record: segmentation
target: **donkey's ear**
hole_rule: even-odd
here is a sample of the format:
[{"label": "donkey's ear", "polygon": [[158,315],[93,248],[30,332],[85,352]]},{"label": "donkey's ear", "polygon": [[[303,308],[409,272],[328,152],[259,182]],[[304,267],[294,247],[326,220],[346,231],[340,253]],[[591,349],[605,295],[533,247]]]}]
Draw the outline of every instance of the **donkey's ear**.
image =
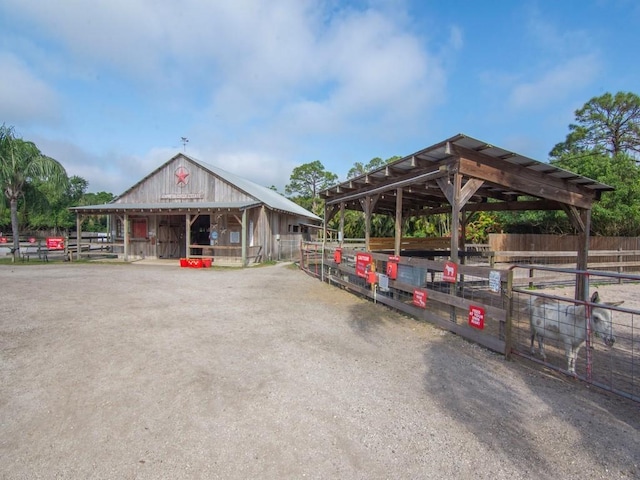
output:
[{"label": "donkey's ear", "polygon": [[624,301],[618,301],[616,302],[606,302],[606,305],[613,306],[618,306],[624,303]]},{"label": "donkey's ear", "polygon": [[599,303],[600,301],[599,295],[597,291],[596,291],[592,294],[590,302],[591,301],[593,303]]}]

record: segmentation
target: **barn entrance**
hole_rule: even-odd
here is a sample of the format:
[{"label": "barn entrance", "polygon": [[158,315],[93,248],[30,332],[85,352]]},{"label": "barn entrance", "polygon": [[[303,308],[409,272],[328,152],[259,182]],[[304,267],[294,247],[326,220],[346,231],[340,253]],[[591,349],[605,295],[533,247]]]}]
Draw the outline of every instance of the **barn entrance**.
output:
[{"label": "barn entrance", "polygon": [[171,259],[184,257],[186,253],[185,234],[186,219],[184,215],[164,215],[159,217],[158,228],[158,258]]}]

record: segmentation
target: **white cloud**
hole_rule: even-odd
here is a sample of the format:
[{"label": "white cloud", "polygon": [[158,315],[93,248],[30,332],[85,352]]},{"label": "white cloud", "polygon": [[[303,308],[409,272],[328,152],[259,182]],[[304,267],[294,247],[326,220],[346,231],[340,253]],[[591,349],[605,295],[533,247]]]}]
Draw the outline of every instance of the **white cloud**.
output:
[{"label": "white cloud", "polygon": [[41,123],[48,124],[59,120],[58,110],[59,106],[59,100],[54,90],[49,87],[46,82],[39,78],[21,61],[13,55],[5,53],[0,53],[0,98],[0,117],[6,124],[26,124]]},{"label": "white cloud", "polygon": [[[95,0],[89,9],[80,1],[44,2],[33,0],[5,0],[15,18],[41,32],[39,48],[22,51],[61,85],[72,79],[74,91],[64,94],[71,101],[63,116],[81,117],[93,123],[90,129],[79,123],[71,126],[78,141],[93,142],[83,149],[116,148],[115,154],[74,155],[69,158],[75,173],[91,181],[91,189],[108,189],[119,194],[126,187],[97,172],[101,168],[124,172],[123,176],[148,173],[171,157],[161,148],[133,156],[116,153],[134,142],[155,140],[150,125],[163,134],[188,135],[192,140],[190,154],[197,143],[203,160],[233,167],[232,171],[248,178],[256,171],[270,173],[258,183],[278,185],[290,173],[307,139],[317,142],[319,137],[328,133],[340,140],[354,135],[378,137],[382,135],[409,136],[411,129],[424,129],[426,114],[445,97],[446,73],[439,57],[429,53],[422,37],[412,31],[399,3],[382,10],[371,7],[360,10],[334,2],[293,0],[214,2],[199,0],[186,0],[178,4],[169,0]],[[453,28],[450,41],[454,47],[460,44],[460,32]],[[48,56],[46,65],[39,63],[45,50]]]},{"label": "white cloud", "polygon": [[570,93],[591,83],[599,71],[600,65],[599,59],[594,55],[586,55],[571,59],[542,74],[538,79],[517,85],[513,88],[509,97],[509,104],[515,109],[539,109],[547,106],[559,99],[563,99]]}]

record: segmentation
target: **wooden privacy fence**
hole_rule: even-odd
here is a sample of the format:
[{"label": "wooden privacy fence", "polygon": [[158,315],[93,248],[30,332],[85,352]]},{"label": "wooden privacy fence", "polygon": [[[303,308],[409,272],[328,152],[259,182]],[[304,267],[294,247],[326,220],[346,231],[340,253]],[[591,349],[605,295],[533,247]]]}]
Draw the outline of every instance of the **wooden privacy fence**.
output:
[{"label": "wooden privacy fence", "polygon": [[[402,238],[400,242],[400,250],[403,251],[428,250],[445,250],[450,249],[451,239],[447,237],[432,237],[428,238]],[[395,247],[395,238],[391,237],[378,237],[374,238],[371,238],[369,243],[371,251],[393,251]]]}]

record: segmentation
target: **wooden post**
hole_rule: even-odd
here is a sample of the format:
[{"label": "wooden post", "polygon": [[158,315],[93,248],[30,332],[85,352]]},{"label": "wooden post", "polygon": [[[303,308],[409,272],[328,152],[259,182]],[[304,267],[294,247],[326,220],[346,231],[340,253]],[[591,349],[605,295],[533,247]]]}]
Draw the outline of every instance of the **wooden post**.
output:
[{"label": "wooden post", "polygon": [[459,252],[459,238],[460,216],[461,203],[460,205],[461,187],[462,175],[456,172],[453,176],[453,201],[451,204],[452,209],[451,232],[451,261],[458,263],[459,259],[458,250]]},{"label": "wooden post", "polygon": [[[588,270],[589,243],[590,235],[591,209],[580,209],[580,218],[584,227],[580,232],[578,237],[579,243],[577,262],[577,266],[578,270]],[[589,280],[588,275],[580,274],[576,281],[575,299],[585,301],[589,299]],[[582,246],[580,249],[580,243]]]},{"label": "wooden post", "polygon": [[191,216],[190,214],[186,214],[185,224],[186,254],[186,259],[190,258],[191,232]]},{"label": "wooden post", "polygon": [[395,227],[394,250],[394,255],[399,256],[401,252],[402,228],[402,216],[403,194],[403,188],[401,187],[396,189],[396,204]]},{"label": "wooden post", "polygon": [[371,216],[371,196],[366,196],[364,200],[365,225],[365,250],[368,251],[370,250],[370,238]]},{"label": "wooden post", "polygon": [[81,214],[78,213],[76,217],[76,223],[77,239],[76,254],[76,258],[79,259],[81,258],[81,240],[82,236],[81,227],[82,223],[81,218]]},{"label": "wooden post", "polygon": [[344,234],[345,212],[345,203],[341,201],[340,206],[340,213],[339,240],[338,238],[340,247],[344,246],[343,245],[344,239]]},{"label": "wooden post", "polygon": [[127,213],[125,213],[124,216],[123,224],[124,230],[124,261],[126,262],[128,261],[129,253],[129,249],[130,245],[129,244],[130,240],[129,229],[129,218]]},{"label": "wooden post", "polygon": [[507,360],[511,360],[512,347],[513,343],[512,336],[512,330],[514,310],[513,299],[513,279],[514,273],[513,269],[508,272],[506,291],[507,299],[507,315],[505,329],[505,351],[504,353]]},{"label": "wooden post", "polygon": [[241,227],[242,225],[241,243],[241,258],[242,266],[245,267],[247,266],[247,208],[242,211]]}]

